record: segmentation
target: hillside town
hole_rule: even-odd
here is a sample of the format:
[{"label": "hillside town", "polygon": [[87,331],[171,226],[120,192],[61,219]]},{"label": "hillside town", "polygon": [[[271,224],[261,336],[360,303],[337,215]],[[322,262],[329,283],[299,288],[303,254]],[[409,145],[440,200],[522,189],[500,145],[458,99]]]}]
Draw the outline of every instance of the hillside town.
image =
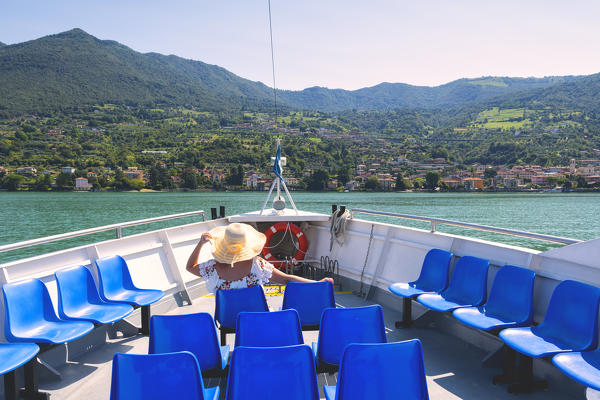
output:
[{"label": "hillside town", "polygon": [[[401,156],[390,160],[372,158],[358,165],[345,176],[337,175],[327,177],[320,189],[332,191],[396,191],[419,190],[466,191],[504,191],[537,190],[565,191],[596,188],[600,187],[600,159],[571,160],[570,165],[543,167],[536,165],[517,165],[513,166],[472,164],[464,170],[440,157],[426,162],[415,162]],[[128,189],[133,190],[153,189],[157,186],[157,174],[167,174],[167,179],[162,182],[161,190],[248,190],[259,191],[268,190],[274,178],[269,167],[259,171],[248,166],[203,168],[187,167],[184,162],[174,162],[171,166],[161,162],[154,168],[145,170],[134,166],[123,169],[118,167],[113,169],[107,167],[93,170],[79,170],[67,165],[58,170],[38,170],[34,167],[20,167],[13,170],[0,166],[0,178],[9,183],[14,181],[13,186],[8,185],[4,190],[35,190],[40,188],[40,182],[43,190],[68,190],[83,191]],[[313,170],[306,168],[301,176],[284,176],[290,190],[303,190],[307,188],[307,181],[317,173]],[[127,183],[121,186],[114,184],[120,180]]]}]

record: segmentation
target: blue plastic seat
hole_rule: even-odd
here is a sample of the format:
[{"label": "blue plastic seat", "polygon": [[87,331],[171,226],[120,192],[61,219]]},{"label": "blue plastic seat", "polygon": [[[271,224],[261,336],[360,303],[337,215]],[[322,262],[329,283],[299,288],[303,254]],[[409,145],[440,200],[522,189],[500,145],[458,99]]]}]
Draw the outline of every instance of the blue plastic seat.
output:
[{"label": "blue plastic seat", "polygon": [[246,288],[226,290],[217,290],[215,294],[215,310],[214,315],[215,321],[219,323],[219,327],[221,336],[221,344],[226,344],[226,334],[235,332],[237,317],[240,312],[265,312],[269,311],[265,295],[262,286],[258,285]]},{"label": "blue plastic seat", "polygon": [[438,293],[444,290],[448,284],[449,270],[450,262],[452,258],[452,253],[439,249],[430,249],[425,257],[419,277],[416,281],[406,283],[402,282],[395,283],[389,286],[389,290],[396,295],[407,298],[413,298],[421,294],[428,293]]},{"label": "blue plastic seat", "polygon": [[298,312],[303,330],[319,329],[318,328],[323,310],[327,308],[336,308],[335,302],[333,285],[329,282],[325,281],[311,283],[291,282],[286,285],[283,300],[282,310],[294,309]]},{"label": "blue plastic seat", "polygon": [[111,257],[96,260],[97,269],[100,283],[99,286],[100,297],[105,301],[110,302],[118,302],[131,304],[137,306],[145,306],[153,303],[161,299],[164,295],[161,290],[151,289],[142,289],[138,288],[134,285],[125,260],[119,254]]},{"label": "blue plastic seat", "polygon": [[345,348],[342,358],[336,386],[324,386],[325,399],[330,400],[397,399],[410,400],[429,400],[421,344],[417,339],[407,341],[381,344],[350,344]]},{"label": "blue plastic seat", "polygon": [[487,331],[498,329],[531,325],[533,321],[533,295],[535,272],[524,268],[506,265],[498,270],[493,283],[488,300],[483,306],[476,307],[460,308],[453,311],[454,317],[465,324],[474,328]]},{"label": "blue plastic seat", "polygon": [[297,311],[293,309],[270,312],[240,312],[237,321],[235,343],[235,347],[241,346],[252,347],[277,347],[304,344],[299,317]]},{"label": "blue plastic seat", "polygon": [[489,266],[489,261],[481,258],[469,256],[464,256],[458,260],[455,266],[454,271],[448,286],[441,294],[423,294],[418,296],[417,301],[429,308],[441,312],[446,312],[463,307],[467,307],[478,306],[485,302],[487,290],[487,278]]},{"label": "blue plastic seat", "polygon": [[27,364],[31,364],[30,362],[40,350],[36,344],[30,343],[0,343],[0,374],[4,376],[4,391],[6,400],[14,400],[18,399],[20,390],[16,373],[16,370],[21,366]]},{"label": "blue plastic seat", "polygon": [[32,278],[3,285],[3,289],[5,312],[5,337],[12,342],[48,343],[55,344],[68,342],[81,337],[93,330],[94,324],[88,321],[67,321],[59,319],[55,311],[47,288],[40,280]]},{"label": "blue plastic seat", "polygon": [[403,297],[403,304],[402,323],[397,323],[396,327],[406,327],[410,326],[412,319],[412,299],[422,294],[429,293],[440,293],[447,287],[448,281],[450,264],[452,257],[452,253],[439,249],[431,249],[425,256],[419,277],[416,281],[406,283],[404,282],[398,282],[389,286],[389,290],[396,295]]},{"label": "blue plastic seat", "polygon": [[554,356],[552,360],[553,364],[564,373],[571,378],[576,381],[595,390],[600,391],[600,349],[595,351],[583,352],[560,353]]},{"label": "blue plastic seat", "polygon": [[99,278],[99,292],[101,299],[107,302],[125,303],[137,307],[141,307],[141,327],[140,332],[145,335],[149,335],[150,304],[160,300],[164,295],[161,290],[137,288],[133,283],[126,261],[119,254],[111,257],[96,260],[96,264]]},{"label": "blue plastic seat", "polygon": [[319,400],[316,371],[314,360],[310,347],[306,345],[295,345],[297,346],[273,347],[237,347],[233,352],[229,373],[226,396],[226,400],[278,400],[282,399],[291,400]]},{"label": "blue plastic seat", "polygon": [[542,323],[534,327],[511,328],[500,331],[500,338],[508,345],[521,353],[534,358],[552,355],[562,352],[575,351],[584,351],[593,348],[597,345],[598,329],[597,323],[600,298],[600,289],[589,285],[574,281],[567,280],[560,283],[555,289],[550,300],[546,315]]},{"label": "blue plastic seat", "polygon": [[107,324],[122,319],[128,315],[133,311],[133,307],[128,304],[105,303],[100,297],[91,273],[85,266],[76,266],[57,271],[55,274],[58,290],[58,295],[59,301],[58,306],[59,316],[63,319],[85,320],[101,324]]},{"label": "blue plastic seat", "polygon": [[317,366],[322,370],[336,369],[339,364],[345,346],[351,343],[387,343],[382,307],[377,305],[363,307],[326,309],[323,313],[321,321],[318,342],[313,344],[313,350]]},{"label": "blue plastic seat", "polygon": [[217,400],[219,396],[219,387],[205,389],[197,360],[191,352],[177,352],[173,353],[142,355],[115,353],[113,360],[113,364],[110,397],[111,400],[131,400],[135,399],[152,400],[174,399],[181,400]]},{"label": "blue plastic seat", "polygon": [[499,335],[506,345],[520,353],[521,357],[519,377],[520,382],[509,387],[509,391],[526,392],[545,387],[545,382],[533,382],[533,358],[547,357],[564,352],[585,351],[596,347],[598,342],[598,315],[600,300],[600,289],[589,285],[574,281],[567,280],[558,284],[553,293],[544,320],[540,325],[532,327],[510,328],[502,330]]},{"label": "blue plastic seat", "polygon": [[230,350],[229,346],[219,346],[216,326],[212,317],[209,313],[194,313],[196,314],[173,315],[155,315],[150,318],[149,354],[167,353],[181,351],[188,351],[195,355],[202,372],[219,372],[224,370],[228,361]]}]

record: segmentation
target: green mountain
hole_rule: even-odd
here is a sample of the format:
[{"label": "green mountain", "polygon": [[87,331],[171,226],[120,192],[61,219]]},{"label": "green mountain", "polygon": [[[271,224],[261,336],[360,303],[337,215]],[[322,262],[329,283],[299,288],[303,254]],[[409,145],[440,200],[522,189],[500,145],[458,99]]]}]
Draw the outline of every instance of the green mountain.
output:
[{"label": "green mountain", "polygon": [[[91,104],[110,103],[149,106],[155,105],[192,106],[209,111],[221,111],[247,109],[262,110],[272,109],[272,89],[261,83],[244,79],[220,67],[171,55],[167,56],[155,53],[142,54],[114,41],[100,40],[78,28],[69,31],[18,44],[0,47],[0,110],[10,113],[35,112]],[[448,108],[479,102],[498,101],[504,103],[518,103],[536,100],[573,104],[598,98],[597,74],[582,78],[570,76],[562,77],[530,78],[487,77],[475,79],[461,79],[436,87],[415,86],[401,83],[384,83],[371,87],[352,91],[314,87],[299,91],[278,91],[278,98],[284,107],[325,111],[357,110],[385,110],[399,108]]]},{"label": "green mountain", "polygon": [[474,79],[461,79],[436,87],[415,86],[399,83],[383,83],[376,86],[352,91],[338,89],[334,90],[318,87],[309,88],[298,92],[285,91],[281,95],[282,100],[293,106],[304,108],[314,108],[325,111],[338,111],[350,109],[382,110],[406,107],[411,108],[446,108],[469,102],[476,102],[486,100],[503,95],[536,88],[543,88],[565,82],[569,82],[577,79],[577,77],[568,76],[564,77],[526,78],[492,77],[485,77]]},{"label": "green mountain", "polygon": [[507,108],[529,106],[537,104],[581,111],[586,111],[597,112],[600,108],[600,73],[597,73],[541,89],[534,89],[500,97],[492,101],[493,105]]},{"label": "green mountain", "polygon": [[172,56],[166,56],[154,53],[142,54],[116,42],[100,40],[78,29],[34,40],[0,48],[0,107],[13,111],[30,111],[94,103],[194,105],[208,110],[226,110],[232,107],[238,108],[248,104],[266,106],[270,101],[270,91],[267,86],[241,78],[220,67]]}]

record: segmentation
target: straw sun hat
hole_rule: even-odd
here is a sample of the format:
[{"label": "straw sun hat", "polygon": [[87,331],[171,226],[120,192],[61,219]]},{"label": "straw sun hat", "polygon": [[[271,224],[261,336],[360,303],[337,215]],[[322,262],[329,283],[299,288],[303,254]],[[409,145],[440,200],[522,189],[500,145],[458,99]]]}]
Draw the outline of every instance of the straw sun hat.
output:
[{"label": "straw sun hat", "polygon": [[216,261],[226,264],[232,264],[239,261],[249,260],[256,256],[261,252],[266,241],[266,236],[249,225],[241,223],[233,223],[226,226],[216,227],[209,231],[214,249],[213,256]]}]

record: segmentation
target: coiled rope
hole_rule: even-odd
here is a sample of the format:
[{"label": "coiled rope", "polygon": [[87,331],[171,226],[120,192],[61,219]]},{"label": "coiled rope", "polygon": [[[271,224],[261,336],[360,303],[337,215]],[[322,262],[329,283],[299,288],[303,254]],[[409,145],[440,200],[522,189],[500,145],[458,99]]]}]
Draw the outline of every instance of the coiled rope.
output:
[{"label": "coiled rope", "polygon": [[331,217],[330,234],[330,252],[332,251],[334,242],[338,243],[339,246],[343,246],[345,239],[345,235],[346,225],[350,215],[350,211],[346,210],[342,213],[339,214],[337,210],[332,213]]}]

